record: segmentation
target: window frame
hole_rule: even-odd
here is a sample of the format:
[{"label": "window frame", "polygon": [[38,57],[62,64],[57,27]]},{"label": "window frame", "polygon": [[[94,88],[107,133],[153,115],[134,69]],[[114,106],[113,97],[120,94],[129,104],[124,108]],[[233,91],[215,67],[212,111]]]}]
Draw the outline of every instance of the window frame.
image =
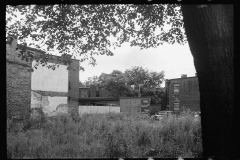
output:
[{"label": "window frame", "polygon": [[[179,95],[180,93],[180,83],[174,83],[173,86],[173,95]],[[177,90],[178,90],[178,92],[174,91]],[[176,89],[176,87],[177,87],[177,88]]]},{"label": "window frame", "polygon": [[[178,102],[174,102],[173,105],[173,110],[176,111],[180,111],[180,103]],[[174,107],[176,106],[177,103],[178,105],[178,107]],[[178,108],[178,110],[175,110],[175,108]]]}]

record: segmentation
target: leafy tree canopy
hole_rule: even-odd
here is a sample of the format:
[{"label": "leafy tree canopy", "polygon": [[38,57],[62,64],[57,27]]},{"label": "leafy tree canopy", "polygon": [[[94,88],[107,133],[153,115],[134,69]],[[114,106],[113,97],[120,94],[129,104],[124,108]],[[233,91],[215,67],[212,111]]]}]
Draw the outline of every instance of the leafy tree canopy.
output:
[{"label": "leafy tree canopy", "polygon": [[[165,42],[170,43],[174,43],[176,42],[182,44],[186,42],[186,38],[183,27],[182,13],[179,5],[154,4],[150,5],[138,5],[128,4],[124,5],[120,4],[102,4],[98,5],[24,5],[12,6],[8,5],[6,8],[6,35],[17,35],[20,44],[43,50],[47,53],[51,53],[51,51],[58,50],[61,55],[70,55],[74,58],[80,59],[80,62],[89,59],[91,64],[95,66],[96,62],[94,55],[113,55],[112,51],[109,48],[110,46],[115,47],[121,46],[122,43],[129,42],[133,46],[138,46],[142,49],[144,48],[157,47]],[[116,37],[116,41],[110,41],[109,37]],[[167,25],[170,29],[168,30],[164,29]],[[31,43],[27,43],[27,39],[31,41]],[[23,18],[19,18],[20,13]]]},{"label": "leafy tree canopy", "polygon": [[150,96],[152,97],[152,101],[157,102],[159,102],[160,98],[163,96],[163,92],[160,88],[160,84],[163,82],[164,78],[164,71],[160,72],[153,71],[149,71],[149,70],[140,66],[135,66],[130,69],[128,69],[124,72],[117,70],[113,70],[110,74],[102,73],[98,78],[97,76],[89,77],[87,81],[85,81],[85,85],[86,84],[94,85],[100,88],[104,88],[108,90],[112,95],[114,97],[125,97],[123,96],[132,97],[137,97],[139,93],[139,84],[140,86],[140,94],[143,96]]},{"label": "leafy tree canopy", "polygon": [[88,78],[84,83],[80,83],[83,85],[81,86],[90,87],[92,85],[98,86],[99,82],[98,78],[99,80],[99,77],[98,76],[94,76],[92,77],[88,77]]},{"label": "leafy tree canopy", "polygon": [[135,66],[130,69],[125,71],[125,74],[128,80],[128,83],[132,85],[141,84],[144,86],[142,87],[151,88],[160,88],[160,85],[164,79],[164,71],[160,72],[152,71],[150,71],[146,68],[144,68],[140,66]]}]

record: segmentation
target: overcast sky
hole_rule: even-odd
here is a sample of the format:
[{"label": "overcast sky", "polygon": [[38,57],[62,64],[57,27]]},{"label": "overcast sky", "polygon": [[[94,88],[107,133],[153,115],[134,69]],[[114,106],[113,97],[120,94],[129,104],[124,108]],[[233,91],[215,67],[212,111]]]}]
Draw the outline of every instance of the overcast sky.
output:
[{"label": "overcast sky", "polygon": [[[181,74],[187,74],[187,77],[194,76],[196,72],[194,67],[193,58],[190,51],[188,44],[182,45],[177,44],[171,45],[166,43],[161,46],[157,48],[145,49],[142,50],[138,47],[130,47],[129,43],[125,43],[119,48],[114,49],[110,50],[115,54],[113,56],[99,55],[95,56],[97,65],[95,66],[89,65],[87,61],[80,63],[81,66],[84,67],[85,71],[80,71],[79,78],[80,81],[83,82],[89,77],[96,76],[100,76],[101,73],[110,73],[114,70],[120,70],[124,72],[127,69],[129,69],[134,66],[142,66],[150,70],[160,72],[164,70],[166,79],[179,78],[181,77]],[[18,17],[14,18],[17,19],[23,18],[25,17],[19,14],[18,13]],[[170,28],[166,25],[163,30],[167,30]],[[56,54],[59,51],[55,51]],[[110,38],[111,40],[115,40]]]},{"label": "overcast sky", "polygon": [[124,72],[126,69],[130,69],[133,66],[142,66],[150,70],[159,72],[165,70],[165,79],[180,78],[182,74],[187,74],[188,77],[192,76],[196,73],[192,56],[188,44],[184,45],[174,44],[175,45],[166,44],[168,43],[162,45],[157,48],[145,49],[142,50],[138,47],[130,47],[129,43],[124,43],[120,48],[113,49],[114,56],[109,56],[103,55],[95,56],[97,64],[95,67],[88,65],[88,62],[83,62],[79,64],[84,67],[85,71],[80,71],[80,81],[83,82],[89,77],[95,76],[100,76],[101,73],[110,73],[114,70],[120,70]]}]

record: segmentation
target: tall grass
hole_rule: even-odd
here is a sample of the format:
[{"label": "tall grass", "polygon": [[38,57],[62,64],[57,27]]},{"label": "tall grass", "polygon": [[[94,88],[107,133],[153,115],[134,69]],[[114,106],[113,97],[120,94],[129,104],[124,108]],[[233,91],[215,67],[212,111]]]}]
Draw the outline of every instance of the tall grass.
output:
[{"label": "tall grass", "polygon": [[202,152],[201,130],[200,119],[196,120],[190,111],[184,111],[181,117],[175,118],[171,116],[161,121],[155,121],[146,116],[140,115],[134,115],[121,113],[99,114],[83,114],[82,116],[74,118],[68,115],[59,115],[55,117],[44,117],[36,118],[23,122],[15,122],[11,120],[7,120],[7,146],[8,158],[102,158],[125,157],[158,157],[162,158],[173,157],[180,157],[190,158]]}]

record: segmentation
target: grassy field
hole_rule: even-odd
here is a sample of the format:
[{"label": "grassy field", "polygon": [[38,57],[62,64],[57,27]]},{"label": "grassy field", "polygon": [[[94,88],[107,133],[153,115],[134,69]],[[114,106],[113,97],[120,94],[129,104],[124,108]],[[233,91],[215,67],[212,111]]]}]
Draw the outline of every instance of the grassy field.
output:
[{"label": "grassy field", "polygon": [[96,158],[131,157],[148,157],[171,158],[176,157],[191,158],[202,153],[201,125],[199,119],[196,120],[189,111],[182,112],[182,117],[177,119],[172,116],[160,121],[151,120],[149,117],[141,115],[133,115],[121,113],[115,114],[85,114],[80,117],[73,118],[66,115],[61,115],[54,117],[44,117],[44,116],[24,122],[15,122],[11,120],[7,120],[7,154],[8,158]]}]

